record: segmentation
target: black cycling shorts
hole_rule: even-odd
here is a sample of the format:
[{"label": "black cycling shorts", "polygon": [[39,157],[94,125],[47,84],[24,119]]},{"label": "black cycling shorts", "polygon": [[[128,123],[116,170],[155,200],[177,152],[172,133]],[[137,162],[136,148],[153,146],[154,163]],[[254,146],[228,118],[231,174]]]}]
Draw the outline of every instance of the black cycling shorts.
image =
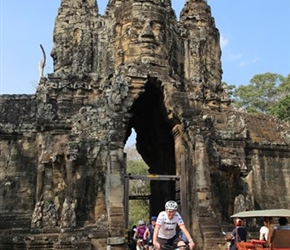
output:
[{"label": "black cycling shorts", "polygon": [[158,237],[157,239],[158,243],[162,246],[174,246],[172,247],[177,248],[178,241],[179,242],[183,240],[179,238],[177,238],[176,236],[170,239],[166,239]]}]

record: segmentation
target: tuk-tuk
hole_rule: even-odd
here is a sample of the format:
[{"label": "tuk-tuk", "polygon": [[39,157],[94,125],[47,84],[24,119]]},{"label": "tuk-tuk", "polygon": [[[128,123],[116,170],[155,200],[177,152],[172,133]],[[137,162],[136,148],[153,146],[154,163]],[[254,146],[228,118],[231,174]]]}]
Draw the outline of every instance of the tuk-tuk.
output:
[{"label": "tuk-tuk", "polygon": [[[267,226],[269,230],[269,236],[267,241],[259,240],[260,239],[255,240],[251,240],[246,242],[237,242],[237,250],[248,250],[252,249],[259,250],[290,250],[290,226],[286,225],[287,226],[276,226],[271,233],[270,220],[267,220]],[[261,217],[265,218],[284,217],[290,217],[290,210],[286,209],[270,209],[266,210],[262,210],[246,211],[234,214],[230,218],[256,218]],[[268,247],[264,247],[265,244]]]}]

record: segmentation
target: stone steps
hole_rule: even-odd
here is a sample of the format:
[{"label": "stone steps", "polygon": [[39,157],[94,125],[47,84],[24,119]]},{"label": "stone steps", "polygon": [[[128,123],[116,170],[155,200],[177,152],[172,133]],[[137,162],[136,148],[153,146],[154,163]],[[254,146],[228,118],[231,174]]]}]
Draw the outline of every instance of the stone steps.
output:
[{"label": "stone steps", "polygon": [[226,225],[213,224],[211,218],[204,218],[200,224],[201,231],[204,238],[204,249],[210,250],[225,249],[226,249],[226,245],[225,236],[220,231],[226,227]]},{"label": "stone steps", "polygon": [[27,215],[23,214],[14,214],[2,213],[4,214],[0,214],[0,230],[2,229],[6,229],[29,228],[30,226],[31,220],[31,216],[28,217]]}]

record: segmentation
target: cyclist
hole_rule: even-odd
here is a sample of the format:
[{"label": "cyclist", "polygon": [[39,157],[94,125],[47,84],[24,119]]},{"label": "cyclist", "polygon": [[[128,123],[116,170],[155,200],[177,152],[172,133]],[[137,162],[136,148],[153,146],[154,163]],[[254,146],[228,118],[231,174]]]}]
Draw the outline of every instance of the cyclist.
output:
[{"label": "cyclist", "polygon": [[191,250],[195,248],[195,244],[190,234],[187,229],[181,216],[177,211],[179,205],[175,201],[171,200],[166,202],[165,207],[165,211],[160,212],[157,218],[153,236],[153,242],[155,249],[159,250],[163,246],[171,246],[177,248],[185,245],[185,243],[178,237],[176,231],[178,225],[181,231],[182,230],[188,240],[188,245]]},{"label": "cyclist", "polygon": [[134,239],[134,235],[136,231],[137,226],[135,225],[134,224],[130,232],[129,241],[129,249],[127,250],[136,250],[136,241]]},{"label": "cyclist", "polygon": [[137,242],[137,244],[136,249],[139,250],[143,248],[144,242],[146,239],[144,235],[146,230],[147,230],[147,228],[146,224],[143,220],[139,220],[141,221],[138,221],[138,225],[135,232],[134,236],[134,240],[138,241]]},{"label": "cyclist", "polygon": [[156,216],[152,216],[151,219],[151,225],[150,223],[147,227],[147,230],[145,232],[144,238],[148,239],[147,240],[147,245],[148,245],[147,249],[152,250],[153,250],[153,234],[156,223],[157,218]]}]

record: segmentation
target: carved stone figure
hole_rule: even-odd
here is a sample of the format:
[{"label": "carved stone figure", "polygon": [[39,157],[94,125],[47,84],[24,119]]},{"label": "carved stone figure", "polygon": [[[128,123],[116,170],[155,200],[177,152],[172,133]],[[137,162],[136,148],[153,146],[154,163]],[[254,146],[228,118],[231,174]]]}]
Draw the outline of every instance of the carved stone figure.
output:
[{"label": "carved stone figure", "polygon": [[38,228],[42,227],[42,222],[43,216],[42,211],[43,213],[43,206],[44,202],[42,201],[38,201],[36,204],[34,211],[32,215],[31,226],[33,228]]},{"label": "carved stone figure", "polygon": [[36,200],[37,202],[41,201],[41,197],[43,196],[43,192],[45,175],[45,168],[47,167],[51,167],[52,165],[51,160],[50,156],[51,157],[50,153],[45,150],[44,145],[40,145],[41,149],[40,148],[41,153],[39,158],[37,170],[37,177],[36,196]]},{"label": "carved stone figure", "polygon": [[76,225],[75,205],[75,201],[67,198],[68,199],[65,199],[63,206],[63,208],[61,216],[61,227],[64,228],[74,228]]},{"label": "carved stone figure", "polygon": [[136,1],[133,5],[131,1],[123,1],[119,8],[116,8],[116,12],[117,22],[115,27],[116,37],[115,39],[117,48],[121,48],[117,52],[117,62],[120,61],[120,64],[125,64],[129,65],[133,63],[136,64],[144,63],[148,64],[149,63],[164,67],[168,67],[169,50],[171,41],[170,30],[167,26],[171,24],[163,21],[165,17],[168,20],[168,15],[166,10],[161,3],[161,5],[151,1],[146,3]]}]

